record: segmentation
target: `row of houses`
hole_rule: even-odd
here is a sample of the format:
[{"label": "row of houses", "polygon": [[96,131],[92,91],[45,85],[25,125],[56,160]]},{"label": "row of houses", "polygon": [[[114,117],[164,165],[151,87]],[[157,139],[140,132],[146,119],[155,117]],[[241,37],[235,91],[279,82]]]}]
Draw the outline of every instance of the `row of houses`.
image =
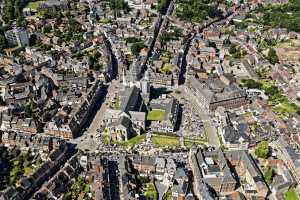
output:
[{"label": "row of houses", "polygon": [[5,145],[14,146],[14,145],[18,146],[22,148],[26,148],[33,149],[42,150],[46,152],[50,152],[54,149],[57,149],[60,145],[64,143],[64,139],[56,138],[45,135],[35,134],[31,134],[20,132],[10,131],[6,131],[1,133],[1,143]]},{"label": "row of houses", "polygon": [[21,200],[30,199],[34,193],[36,191],[48,180],[54,175],[67,160],[69,156],[68,146],[64,143],[61,143],[59,147],[51,151],[47,159],[38,169],[28,176],[19,180],[16,185],[16,187],[12,186],[0,192],[0,198],[4,200]]},{"label": "row of houses", "polygon": [[73,107],[66,106],[61,109],[53,118],[50,122],[45,125],[44,130],[46,134],[58,137],[67,138],[73,138],[77,136],[80,132],[82,128],[91,116],[94,111],[94,107],[99,103],[99,99],[102,97],[103,91],[103,87],[101,81],[96,81],[96,83],[88,90],[87,94],[81,97],[78,102],[74,102],[74,105],[70,105]]}]

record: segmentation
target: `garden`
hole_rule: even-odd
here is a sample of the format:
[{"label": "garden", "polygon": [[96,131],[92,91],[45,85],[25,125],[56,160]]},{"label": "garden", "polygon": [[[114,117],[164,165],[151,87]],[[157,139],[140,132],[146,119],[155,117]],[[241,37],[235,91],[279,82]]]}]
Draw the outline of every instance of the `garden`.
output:
[{"label": "garden", "polygon": [[152,121],[162,121],[164,120],[165,112],[164,110],[160,109],[152,109],[152,110],[148,112],[147,119],[147,120]]},{"label": "garden", "polygon": [[273,81],[266,79],[262,79],[259,81],[255,81],[251,79],[245,79],[240,81],[240,85],[243,87],[259,89],[264,91],[266,95],[268,95],[269,99],[268,100],[269,105],[272,106],[274,112],[278,114],[281,118],[292,116],[295,114],[300,114],[300,107],[299,107],[294,103],[289,101],[288,97],[284,95],[274,83]]}]

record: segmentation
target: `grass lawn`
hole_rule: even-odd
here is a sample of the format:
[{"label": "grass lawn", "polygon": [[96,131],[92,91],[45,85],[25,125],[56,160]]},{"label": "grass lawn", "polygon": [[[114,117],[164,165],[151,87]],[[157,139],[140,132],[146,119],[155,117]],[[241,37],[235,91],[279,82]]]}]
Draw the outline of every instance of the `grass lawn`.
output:
[{"label": "grass lawn", "polygon": [[284,195],[284,200],[299,200],[300,199],[298,194],[297,193],[294,188],[290,188]]},{"label": "grass lawn", "polygon": [[103,135],[102,140],[103,143],[107,145],[110,143],[110,136],[108,135]]},{"label": "grass lawn", "polygon": [[137,144],[142,143],[144,140],[145,142],[146,134],[141,134],[143,135],[136,136],[132,138],[127,141],[122,142],[121,145],[127,146],[128,147],[132,147]]},{"label": "grass lawn", "polygon": [[145,195],[147,199],[150,199],[157,200],[158,195],[157,192],[157,191],[154,184],[152,183],[148,183],[146,188],[145,191]]},{"label": "grass lawn", "polygon": [[295,106],[291,103],[287,101],[283,101],[282,103],[277,104],[274,108],[277,112],[282,113],[288,113],[292,114],[296,112],[297,112],[297,110],[296,106]]},{"label": "grass lawn", "polygon": [[281,117],[285,117],[293,115],[298,112],[300,112],[300,107],[299,107],[288,99],[288,97],[275,85],[274,81],[272,81],[264,78],[257,82],[253,80],[241,80],[240,85],[244,87],[244,86],[252,88],[257,88],[263,90],[269,98],[268,100],[268,104],[273,108],[273,111]]},{"label": "grass lawn", "polygon": [[107,24],[111,23],[111,20],[106,18],[103,18],[99,20],[99,23],[103,24]]},{"label": "grass lawn", "polygon": [[165,113],[165,111],[160,109],[154,109],[150,111],[147,116],[147,120],[152,121],[163,121]]},{"label": "grass lawn", "polygon": [[161,73],[166,74],[170,74],[172,71],[172,66],[170,64],[166,64],[160,69]]},{"label": "grass lawn", "polygon": [[31,174],[33,170],[34,169],[30,166],[26,166],[25,168],[24,166],[24,175],[26,175],[26,176]]},{"label": "grass lawn", "polygon": [[45,2],[43,1],[36,1],[34,2],[29,2],[27,6],[25,7],[36,10],[42,2]]},{"label": "grass lawn", "polygon": [[172,192],[170,187],[165,194],[164,193],[163,200],[172,200]]},{"label": "grass lawn", "polygon": [[113,109],[115,110],[119,110],[121,105],[121,103],[119,99],[117,99],[112,105]]},{"label": "grass lawn", "polygon": [[[114,141],[110,142],[113,144],[122,145],[120,146],[130,147],[130,148],[145,141],[146,135],[147,134],[141,134],[143,135],[136,136],[132,138],[127,141],[120,142]],[[105,144],[109,144],[109,136],[105,136],[107,137],[105,138],[104,139]]]},{"label": "grass lawn", "polygon": [[197,144],[195,145],[202,144],[206,144],[207,142],[206,141],[198,140],[185,139],[184,141],[184,145],[188,148],[192,147],[193,143]]},{"label": "grass lawn", "polygon": [[169,146],[173,147],[171,146],[180,146],[180,144],[179,137],[171,136],[159,135],[155,135],[153,134],[151,139],[153,143],[161,147]]}]

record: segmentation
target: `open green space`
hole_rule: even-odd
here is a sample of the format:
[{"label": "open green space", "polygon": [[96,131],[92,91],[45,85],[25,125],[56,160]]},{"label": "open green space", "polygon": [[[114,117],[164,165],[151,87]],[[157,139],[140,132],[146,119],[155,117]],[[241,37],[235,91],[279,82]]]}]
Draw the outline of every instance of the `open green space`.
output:
[{"label": "open green space", "polygon": [[282,118],[290,116],[292,116],[297,113],[300,114],[300,107],[298,106],[294,103],[289,100],[287,96],[284,95],[274,83],[270,80],[264,78],[257,81],[255,81],[251,79],[247,79],[243,80],[240,81],[240,85],[243,87],[252,88],[263,90],[268,97],[269,97],[268,102],[269,105],[272,106],[274,112],[278,114],[278,116]]},{"label": "open green space", "polygon": [[[10,152],[8,148],[3,147],[1,148],[0,149],[0,177],[1,175],[0,184],[0,190],[4,189],[9,186],[13,186],[23,177],[30,175],[42,162],[41,158],[36,158],[32,155],[30,151],[23,153],[19,151],[14,151]],[[1,166],[5,166],[9,167],[7,169],[1,168]]]},{"label": "open green space", "polygon": [[290,188],[284,195],[284,200],[300,200],[299,195],[297,193],[294,188]]},{"label": "open green space", "polygon": [[157,191],[154,184],[152,183],[147,183],[147,186],[145,190],[145,195],[147,199],[151,199],[156,200],[158,199],[158,196]]},{"label": "open green space", "polygon": [[44,2],[45,1],[35,1],[33,2],[29,2],[26,7],[32,9],[36,10],[39,6],[40,4]]},{"label": "open green space", "polygon": [[180,144],[179,137],[172,136],[160,135],[152,134],[152,138],[151,139],[154,145],[155,144],[159,146],[162,147],[170,146],[169,147],[179,146]]},{"label": "open green space", "polygon": [[164,74],[168,74],[167,75],[172,73],[172,65],[170,64],[164,64],[162,68],[161,66],[160,72]]},{"label": "open green space", "polygon": [[163,121],[164,119],[165,111],[161,109],[155,109],[151,110],[149,113],[148,111],[147,120],[152,121]]},{"label": "open green space", "polygon": [[162,199],[165,200],[172,200],[172,192],[170,187],[164,195]]},{"label": "open green space", "polygon": [[[153,133],[151,139],[152,143],[159,146],[160,147],[169,147],[180,146],[180,141],[178,136],[172,136]],[[146,141],[146,134],[141,134],[143,135],[136,136],[132,138],[127,141],[120,142],[116,141],[110,141],[110,139],[109,135],[105,135],[102,140],[104,144],[114,144],[122,146],[129,148],[131,148],[138,144],[140,144]],[[202,139],[194,139],[184,138],[184,143],[187,148],[190,148],[193,144],[194,143],[197,145],[206,144],[207,142],[206,140]]]},{"label": "open green space", "polygon": [[64,192],[63,200],[67,200],[80,199],[89,200],[93,199],[87,194],[90,192],[90,187],[88,182],[86,181],[80,176],[81,177],[77,177],[73,183],[69,188],[65,194]]},{"label": "open green space", "polygon": [[136,136],[126,141],[122,142],[116,142],[116,144],[118,144],[128,147],[132,147],[145,141],[146,135],[147,134],[141,134],[143,135]]},{"label": "open green space", "polygon": [[260,6],[254,11],[255,15],[257,13],[261,14],[254,17],[257,21],[258,23],[262,23],[262,24],[271,28],[287,28],[289,32],[290,31],[294,31],[299,32],[300,30],[300,0],[289,0],[289,4],[279,5],[272,5]]},{"label": "open green space", "polygon": [[33,171],[33,167],[31,166],[25,166],[24,169],[24,175],[26,175],[26,176],[31,174]]},{"label": "open green space", "polygon": [[143,135],[136,136],[126,141],[121,142],[115,141],[110,141],[110,136],[108,135],[104,135],[102,139],[102,142],[105,144],[114,144],[130,148],[145,141],[146,135],[147,134],[141,134]]},{"label": "open green space", "polygon": [[112,103],[112,108],[116,110],[119,110],[121,105],[121,103],[119,99],[118,99]]},{"label": "open green space", "polygon": [[107,24],[111,23],[111,20],[106,18],[101,18],[99,21],[99,23],[103,24]]},{"label": "open green space", "polygon": [[191,139],[186,139],[184,140],[184,144],[187,148],[191,148],[193,144],[198,145],[202,145],[207,143],[207,141],[198,139],[193,140]]},{"label": "open green space", "polygon": [[217,5],[210,4],[214,1],[206,0],[180,0],[176,2],[176,16],[180,19],[184,21],[195,23],[200,23],[207,19],[208,17],[213,18],[217,18],[222,16],[222,11],[218,9]]},{"label": "open green space", "polygon": [[245,49],[238,45],[232,44],[230,46],[229,52],[233,57],[234,58],[239,59],[244,57],[247,53]]},{"label": "open green space", "polygon": [[267,167],[264,171],[264,175],[263,173],[266,183],[269,185],[272,183],[274,175],[275,175],[273,169],[271,167]]}]

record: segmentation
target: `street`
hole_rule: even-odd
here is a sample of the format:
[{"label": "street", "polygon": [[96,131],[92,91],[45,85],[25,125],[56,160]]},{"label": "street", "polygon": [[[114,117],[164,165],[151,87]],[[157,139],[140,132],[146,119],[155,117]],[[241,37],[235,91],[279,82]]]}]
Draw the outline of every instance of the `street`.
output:
[{"label": "street", "polygon": [[76,144],[77,144],[77,147],[82,150],[88,150],[91,152],[96,151],[101,143],[100,138],[98,137],[101,133],[96,130],[100,129],[101,121],[103,120],[104,114],[108,108],[112,97],[118,90],[118,88],[120,84],[117,80],[113,80],[109,85],[107,90],[107,94],[100,108],[97,112],[88,128],[87,129],[81,136],[74,139],[69,142]]},{"label": "street", "polygon": [[[182,97],[188,101],[197,112],[199,116],[202,120],[204,127],[206,133],[208,138],[208,143],[213,146],[218,147],[220,146],[220,142],[218,136],[216,127],[214,126],[211,118],[208,113],[201,108],[201,105],[199,105],[192,99],[195,99],[182,88],[180,89]],[[186,98],[187,97],[189,98]]]}]

